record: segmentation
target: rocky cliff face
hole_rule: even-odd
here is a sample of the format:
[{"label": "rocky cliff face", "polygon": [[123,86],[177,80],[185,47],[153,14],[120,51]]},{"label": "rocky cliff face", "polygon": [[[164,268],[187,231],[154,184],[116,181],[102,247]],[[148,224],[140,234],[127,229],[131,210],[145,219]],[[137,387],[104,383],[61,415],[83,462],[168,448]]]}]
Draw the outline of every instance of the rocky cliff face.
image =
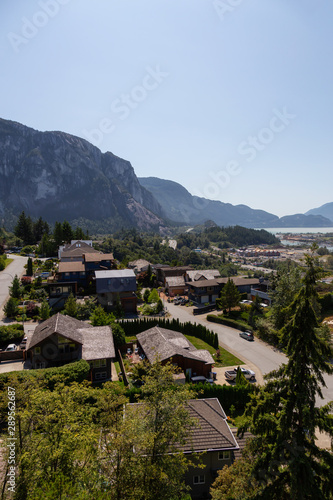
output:
[{"label": "rocky cliff face", "polygon": [[4,216],[8,211],[18,215],[23,209],[27,214],[37,217],[41,216],[50,222],[83,218],[91,220],[110,220],[110,230],[123,226],[127,227],[132,226],[146,229],[163,227],[164,223],[159,215],[162,211],[159,204],[151,193],[141,186],[130,163],[110,153],[103,154],[100,150],[83,139],[61,132],[40,132],[17,123],[0,119],[0,215]]}]

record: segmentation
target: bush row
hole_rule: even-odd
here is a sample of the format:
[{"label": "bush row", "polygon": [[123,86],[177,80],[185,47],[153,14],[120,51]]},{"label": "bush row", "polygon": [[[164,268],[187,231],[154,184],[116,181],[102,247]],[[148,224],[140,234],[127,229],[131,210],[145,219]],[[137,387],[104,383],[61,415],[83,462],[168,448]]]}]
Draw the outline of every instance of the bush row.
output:
[{"label": "bush row", "polygon": [[173,319],[171,320],[163,318],[157,318],[153,319],[145,318],[142,320],[126,321],[122,321],[121,324],[125,332],[125,336],[136,336],[137,334],[156,326],[167,329],[177,331],[190,336],[193,336],[202,340],[216,349],[218,348],[218,338],[217,334],[209,330],[201,324],[192,324],[191,322],[181,323],[180,324],[179,319]]},{"label": "bush row", "polygon": [[207,315],[207,320],[213,322],[225,325],[234,328],[236,328],[242,331],[251,330],[251,328],[245,323],[229,318],[222,317],[214,315],[210,314],[212,315]]},{"label": "bush row", "polygon": [[23,325],[21,324],[13,323],[15,324],[0,326],[0,348],[2,349],[6,347],[8,343],[16,343],[21,341],[24,335]]},{"label": "bush row", "polygon": [[0,389],[5,390],[9,384],[13,384],[15,380],[19,383],[32,377],[34,377],[41,382],[44,387],[50,390],[53,390],[56,383],[61,382],[67,385],[71,384],[72,382],[76,382],[80,383],[87,379],[90,371],[90,366],[86,360],[82,360],[75,362],[59,367],[40,369],[25,370],[14,372],[0,374]]},{"label": "bush row", "polygon": [[193,385],[194,390],[197,392],[199,399],[208,398],[217,398],[221,404],[225,412],[229,411],[232,405],[238,410],[245,410],[245,407],[250,400],[252,394],[255,394],[259,390],[258,387],[252,384],[248,384],[245,386],[234,386],[202,383]]}]

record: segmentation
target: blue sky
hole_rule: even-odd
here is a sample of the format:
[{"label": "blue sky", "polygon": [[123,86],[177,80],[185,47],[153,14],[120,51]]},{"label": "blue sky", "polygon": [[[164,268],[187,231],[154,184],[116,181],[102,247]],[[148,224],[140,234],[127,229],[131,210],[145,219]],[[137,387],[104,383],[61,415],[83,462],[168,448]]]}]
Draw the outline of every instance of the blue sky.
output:
[{"label": "blue sky", "polygon": [[193,194],[236,204],[244,204],[269,211],[280,216],[308,210],[333,200],[332,138],[333,94],[332,44],[333,3],[322,0],[58,0],[2,0],[0,7],[1,42],[0,55],[1,117],[19,122],[39,130],[61,130],[87,139],[104,151],[109,151],[130,161],[138,176],[154,176],[179,182]]}]

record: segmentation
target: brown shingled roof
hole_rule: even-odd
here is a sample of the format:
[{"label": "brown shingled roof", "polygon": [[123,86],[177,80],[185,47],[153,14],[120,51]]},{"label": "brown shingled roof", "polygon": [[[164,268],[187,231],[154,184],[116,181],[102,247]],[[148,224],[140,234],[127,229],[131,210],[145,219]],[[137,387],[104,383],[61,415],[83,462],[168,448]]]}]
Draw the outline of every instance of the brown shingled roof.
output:
[{"label": "brown shingled roof", "polygon": [[27,350],[37,345],[55,332],[69,339],[81,344],[83,340],[82,335],[79,331],[80,328],[87,327],[92,328],[92,326],[74,318],[57,313],[57,314],[44,321],[37,326],[29,342],[26,347]]},{"label": "brown shingled roof", "polygon": [[220,403],[217,398],[209,398],[205,399],[191,399],[186,407],[189,411],[189,416],[197,421],[197,426],[192,427],[185,445],[182,446],[182,450],[186,453],[194,451],[197,452],[207,451],[232,450],[238,450],[239,446],[226,421],[226,416]]},{"label": "brown shingled roof", "polygon": [[95,253],[84,253],[84,260],[87,262],[98,262],[102,261],[113,260],[114,258],[112,253],[105,254],[99,253],[93,252]]},{"label": "brown shingled roof", "polygon": [[173,356],[178,355],[188,358],[205,362],[207,364],[214,364],[214,360],[209,352],[205,350],[197,350],[187,339],[182,333],[175,331],[162,328],[156,326],[137,335],[137,338],[149,362],[151,363],[155,362],[158,357],[161,361],[166,360]]},{"label": "brown shingled roof", "polygon": [[79,261],[74,261],[72,262],[59,262],[58,271],[59,273],[70,272],[84,272],[85,268],[83,262]]}]

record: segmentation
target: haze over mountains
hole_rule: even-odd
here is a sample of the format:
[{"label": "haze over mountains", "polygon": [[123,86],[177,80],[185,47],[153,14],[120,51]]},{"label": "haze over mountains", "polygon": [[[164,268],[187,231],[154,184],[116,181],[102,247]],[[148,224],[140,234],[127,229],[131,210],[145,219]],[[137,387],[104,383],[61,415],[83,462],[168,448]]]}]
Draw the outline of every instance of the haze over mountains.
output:
[{"label": "haze over mountains", "polygon": [[63,132],[41,132],[12,121],[0,119],[0,215],[7,227],[9,220],[13,221],[22,210],[33,217],[41,216],[49,222],[61,221],[65,219],[72,223],[85,221],[91,232],[96,224],[106,232],[111,232],[124,227],[132,227],[163,232],[172,224],[190,225],[201,224],[209,219],[220,225],[240,225],[257,228],[274,227],[333,227],[333,203],[309,211],[306,215],[300,214],[280,218],[263,210],[255,210],[245,205],[235,205],[192,196],[184,187],[177,183],[152,177],[138,179],[130,162],[120,158],[109,152],[103,154],[99,149],[83,139]]}]

